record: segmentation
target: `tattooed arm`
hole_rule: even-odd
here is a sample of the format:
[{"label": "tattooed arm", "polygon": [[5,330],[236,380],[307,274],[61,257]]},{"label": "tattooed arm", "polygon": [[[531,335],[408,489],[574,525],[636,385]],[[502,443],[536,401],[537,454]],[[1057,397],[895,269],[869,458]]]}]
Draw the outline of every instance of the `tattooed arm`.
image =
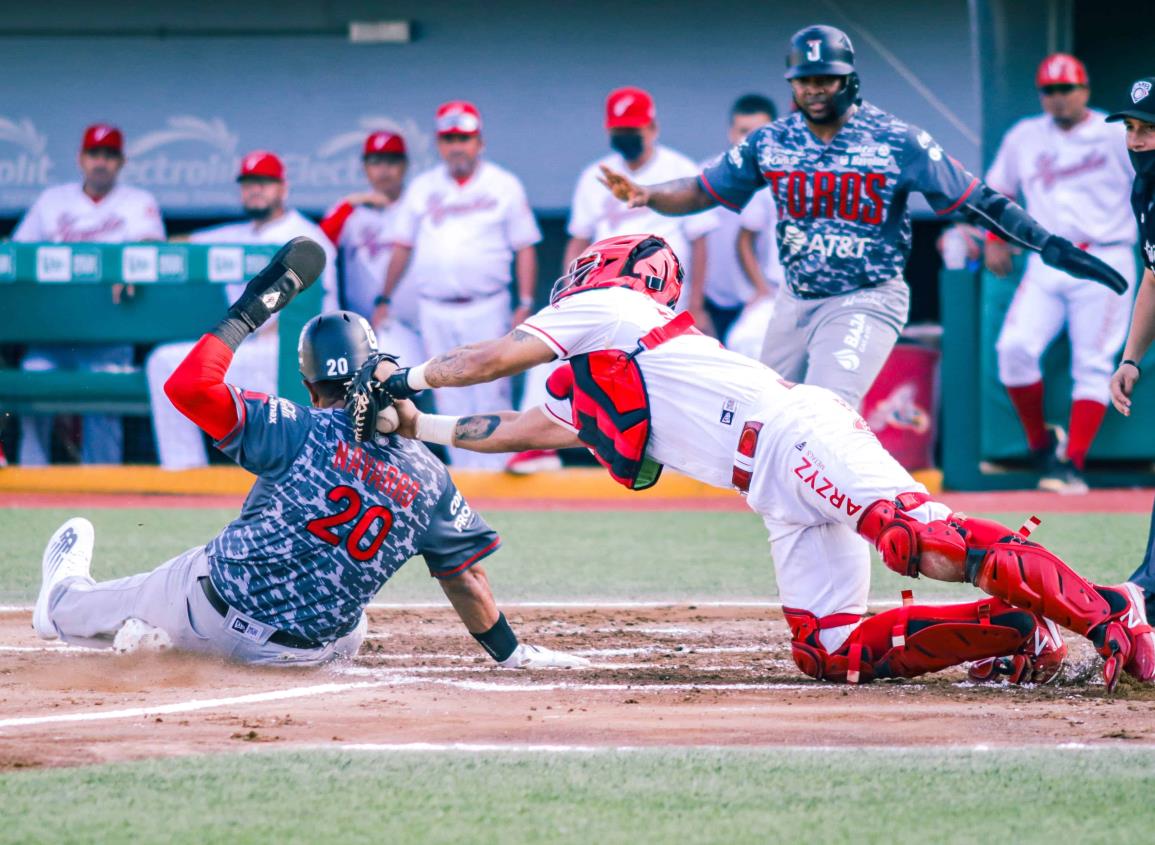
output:
[{"label": "tattooed arm", "polygon": [[[401,422],[398,433],[411,439],[423,439],[473,451],[488,453],[525,451],[531,449],[555,449],[582,446],[581,442],[573,431],[553,421],[540,406],[523,412],[505,411],[452,418],[421,414],[411,402],[398,402],[397,406]],[[443,437],[436,422],[430,427],[429,422],[438,420],[452,425],[452,434],[447,426]]]},{"label": "tattooed arm", "polygon": [[[523,372],[535,366],[555,360],[557,356],[544,342],[526,332],[515,329],[507,335],[497,339],[461,346],[433,358],[413,370],[420,370],[424,385],[415,384],[411,379],[408,383],[416,389],[463,386],[488,382]],[[384,381],[390,373],[383,363],[375,372],[378,379]]]}]

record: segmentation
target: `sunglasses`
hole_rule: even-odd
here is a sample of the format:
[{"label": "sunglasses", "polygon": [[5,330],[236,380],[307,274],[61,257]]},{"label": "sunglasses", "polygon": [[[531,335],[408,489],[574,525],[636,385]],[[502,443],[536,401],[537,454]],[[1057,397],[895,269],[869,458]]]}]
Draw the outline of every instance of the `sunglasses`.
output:
[{"label": "sunglasses", "polygon": [[1072,84],[1057,84],[1055,85],[1049,85],[1041,87],[1040,91],[1043,96],[1064,95],[1071,93],[1079,87]]}]

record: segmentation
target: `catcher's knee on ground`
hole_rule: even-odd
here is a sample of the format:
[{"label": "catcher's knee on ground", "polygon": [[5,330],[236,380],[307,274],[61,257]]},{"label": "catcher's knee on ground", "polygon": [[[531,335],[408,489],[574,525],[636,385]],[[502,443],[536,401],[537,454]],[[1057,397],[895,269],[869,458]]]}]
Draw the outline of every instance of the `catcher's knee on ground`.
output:
[{"label": "catcher's knee on ground", "polygon": [[[783,608],[792,633],[792,655],[799,668],[811,678],[839,682],[862,683],[885,678],[911,678],[967,662],[1008,655],[1024,650],[1030,642],[1037,623],[1034,615],[993,598],[974,603],[942,606],[921,606],[908,603],[862,621],[835,651],[827,651],[820,639],[821,631],[847,624],[848,613],[820,618],[805,610]],[[910,593],[905,592],[904,602],[910,601]]]}]

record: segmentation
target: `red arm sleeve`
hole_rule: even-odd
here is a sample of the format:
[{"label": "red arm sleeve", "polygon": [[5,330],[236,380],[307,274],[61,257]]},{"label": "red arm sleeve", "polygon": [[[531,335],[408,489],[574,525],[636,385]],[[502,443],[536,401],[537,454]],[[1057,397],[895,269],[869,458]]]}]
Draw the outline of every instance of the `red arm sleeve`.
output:
[{"label": "red arm sleeve", "polygon": [[347,202],[342,202],[318,224],[334,245],[338,245],[341,232],[347,220],[353,212],[353,206]]},{"label": "red arm sleeve", "polygon": [[207,334],[201,338],[164,385],[165,393],[177,409],[216,440],[220,440],[234,430],[239,418],[233,391],[224,383],[224,378],[233,357],[233,351],[215,335]]}]

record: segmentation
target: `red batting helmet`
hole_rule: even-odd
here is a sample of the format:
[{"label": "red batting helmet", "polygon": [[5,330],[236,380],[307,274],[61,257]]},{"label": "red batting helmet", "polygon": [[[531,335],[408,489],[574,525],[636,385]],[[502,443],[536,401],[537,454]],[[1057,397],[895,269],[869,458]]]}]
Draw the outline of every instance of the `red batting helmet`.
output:
[{"label": "red batting helmet", "polygon": [[1039,65],[1036,76],[1036,87],[1041,88],[1052,85],[1061,85],[1065,84],[1083,86],[1088,85],[1088,75],[1084,64],[1077,58],[1071,55],[1063,53],[1055,53],[1045,58]]},{"label": "red batting helmet", "polygon": [[625,287],[646,294],[664,306],[673,307],[679,298],[684,274],[678,258],[665,240],[655,235],[640,234],[611,237],[592,244],[572,262],[567,272],[554,283],[550,299],[551,304],[568,295],[589,289],[611,287]]}]

